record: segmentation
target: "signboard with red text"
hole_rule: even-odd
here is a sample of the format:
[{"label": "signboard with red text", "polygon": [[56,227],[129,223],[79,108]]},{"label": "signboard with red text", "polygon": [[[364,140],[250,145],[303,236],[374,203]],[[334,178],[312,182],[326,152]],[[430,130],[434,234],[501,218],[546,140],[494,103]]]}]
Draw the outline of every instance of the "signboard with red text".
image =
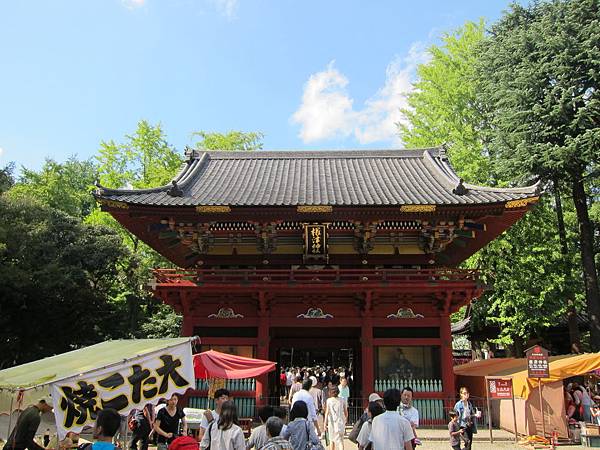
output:
[{"label": "signboard with red text", "polygon": [[550,378],[549,370],[548,351],[539,345],[535,345],[526,351],[528,374],[528,378]]},{"label": "signboard with red text", "polygon": [[511,399],[513,394],[512,389],[512,379],[487,379],[488,394],[490,399]]}]

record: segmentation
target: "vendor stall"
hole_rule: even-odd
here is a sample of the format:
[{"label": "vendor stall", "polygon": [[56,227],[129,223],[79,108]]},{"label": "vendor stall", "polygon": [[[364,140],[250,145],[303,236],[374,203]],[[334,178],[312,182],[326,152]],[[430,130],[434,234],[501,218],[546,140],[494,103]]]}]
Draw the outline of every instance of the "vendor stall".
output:
[{"label": "vendor stall", "polygon": [[276,363],[271,361],[232,355],[219,352],[211,350],[194,355],[194,369],[196,378],[201,379],[213,378],[228,379],[236,379],[253,378],[269,372],[275,369]]},{"label": "vendor stall", "polygon": [[[124,416],[134,409],[142,409],[146,403],[156,404],[161,398],[167,398],[176,393],[181,394],[194,386],[194,372],[190,342],[195,338],[175,338],[171,339],[150,339],[109,341],[0,371],[0,414],[9,414],[21,410],[37,401],[40,397],[51,396],[57,432],[61,439],[69,432],[79,432],[85,427],[93,425],[98,409],[113,408]],[[14,426],[14,421],[10,420],[7,428]]]},{"label": "vendor stall", "polygon": [[[586,374],[600,367],[600,353],[586,353],[588,354],[551,356],[549,360],[550,377],[542,380],[543,388],[543,419],[540,406],[539,384],[537,379],[528,378],[527,363],[526,358],[502,358],[477,361],[454,367],[458,385],[468,387],[472,395],[486,397],[485,377],[503,377],[512,379],[515,397],[517,430],[520,435],[542,435],[542,421],[545,420],[547,434],[551,435],[554,431],[561,439],[569,436],[565,411],[563,380],[572,377]],[[508,402],[501,402],[492,409],[492,420],[502,428],[509,431],[514,432],[512,405]]]}]

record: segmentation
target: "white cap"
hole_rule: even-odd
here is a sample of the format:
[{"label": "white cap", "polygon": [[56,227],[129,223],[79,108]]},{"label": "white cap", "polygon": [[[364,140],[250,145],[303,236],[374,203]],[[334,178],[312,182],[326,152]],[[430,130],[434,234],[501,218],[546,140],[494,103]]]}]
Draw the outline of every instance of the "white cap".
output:
[{"label": "white cap", "polygon": [[369,402],[374,402],[382,400],[382,398],[376,393],[371,393],[368,398]]}]

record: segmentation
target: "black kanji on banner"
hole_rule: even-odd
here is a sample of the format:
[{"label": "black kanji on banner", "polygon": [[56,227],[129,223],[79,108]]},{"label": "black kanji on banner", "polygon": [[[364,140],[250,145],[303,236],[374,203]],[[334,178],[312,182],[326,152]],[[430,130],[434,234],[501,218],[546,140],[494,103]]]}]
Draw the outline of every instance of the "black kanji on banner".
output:
[{"label": "black kanji on banner", "polygon": [[181,360],[168,354],[159,356],[162,365],[156,369],[146,368],[138,364],[134,364],[129,368],[118,370],[92,382],[84,381],[77,381],[77,387],[67,385],[58,387],[62,394],[59,402],[60,408],[64,414],[63,427],[68,429],[75,425],[83,425],[95,419],[99,409],[112,408],[118,411],[127,410],[130,405],[145,403],[168,391],[170,382],[180,388],[191,384],[177,371],[182,365]]}]

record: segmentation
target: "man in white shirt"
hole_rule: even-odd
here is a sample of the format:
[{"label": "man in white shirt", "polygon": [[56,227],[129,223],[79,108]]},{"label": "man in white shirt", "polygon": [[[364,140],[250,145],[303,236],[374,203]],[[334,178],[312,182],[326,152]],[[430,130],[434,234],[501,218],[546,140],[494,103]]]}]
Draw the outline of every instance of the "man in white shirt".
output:
[{"label": "man in white shirt", "polygon": [[229,400],[230,394],[228,390],[224,389],[216,389],[214,396],[214,402],[215,410],[207,410],[203,413],[200,425],[199,436],[199,440],[201,441],[209,425],[214,421],[218,421],[222,405]]},{"label": "man in white shirt", "polygon": [[414,436],[410,422],[398,413],[397,409],[401,401],[401,392],[397,389],[389,389],[384,393],[383,400],[387,411],[373,419],[369,440],[372,444],[373,450],[412,450],[412,440]]},{"label": "man in white shirt", "polygon": [[299,400],[303,401],[307,404],[308,412],[308,419],[314,423],[317,435],[320,435],[320,429],[318,423],[317,417],[316,406],[312,396],[309,392],[312,386],[312,381],[310,378],[305,380],[302,384],[302,389],[301,389],[293,395],[291,403],[290,408],[292,408],[295,402]]},{"label": "man in white shirt", "polygon": [[413,399],[413,392],[412,388],[407,386],[402,389],[401,397],[400,414],[406,418],[411,424],[413,432],[415,436],[412,443],[413,450],[416,448],[417,442],[417,434],[416,429],[419,425],[419,411],[412,405]]}]

